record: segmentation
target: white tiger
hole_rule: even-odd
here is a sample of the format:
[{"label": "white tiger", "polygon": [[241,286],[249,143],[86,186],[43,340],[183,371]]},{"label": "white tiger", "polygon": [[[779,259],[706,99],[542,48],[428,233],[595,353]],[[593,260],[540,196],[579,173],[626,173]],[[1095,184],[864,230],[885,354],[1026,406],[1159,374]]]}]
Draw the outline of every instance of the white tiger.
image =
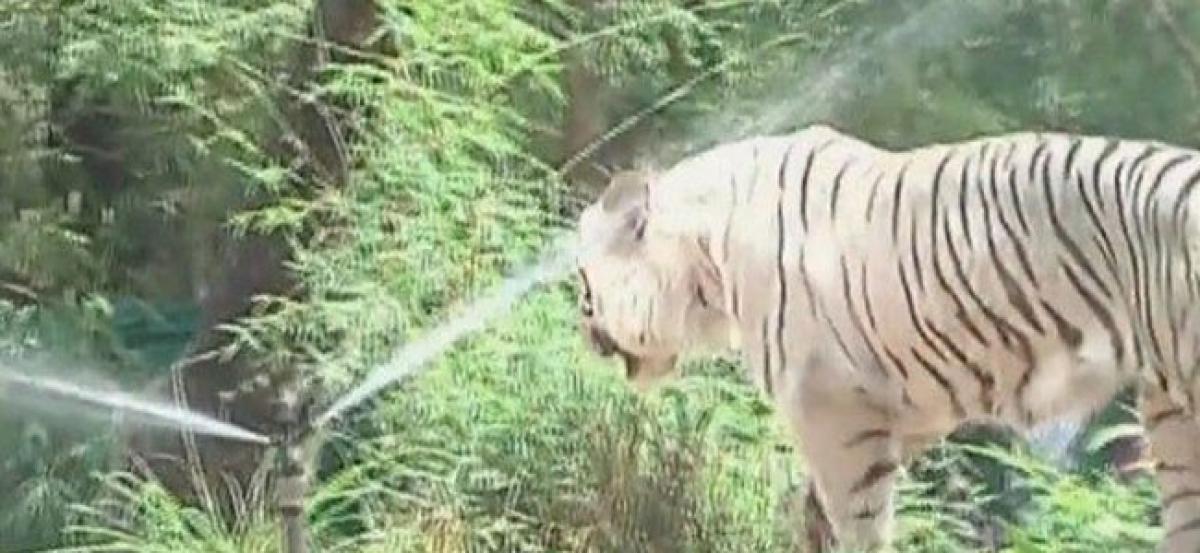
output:
[{"label": "white tiger", "polygon": [[904,460],[967,421],[991,421],[1027,428],[1046,419],[1087,416],[1129,383],[1139,385],[1142,418],[1156,458],[1166,536],[1159,550],[1176,553],[1200,552],[1200,432],[1195,415],[1200,324],[1200,272],[1193,265],[1200,229],[1200,153],[1167,144],[1059,134],[1010,134],[898,152],[883,149],[817,124],[787,136],[761,137],[725,144],[683,160],[662,174],[624,173],[580,216],[579,231],[587,252],[578,258],[584,333],[603,355],[619,354],[630,378],[642,387],[675,373],[677,357],[701,347],[740,347],[750,377],[773,401],[810,466],[814,495],[842,547],[886,549],[893,526],[893,478]]}]

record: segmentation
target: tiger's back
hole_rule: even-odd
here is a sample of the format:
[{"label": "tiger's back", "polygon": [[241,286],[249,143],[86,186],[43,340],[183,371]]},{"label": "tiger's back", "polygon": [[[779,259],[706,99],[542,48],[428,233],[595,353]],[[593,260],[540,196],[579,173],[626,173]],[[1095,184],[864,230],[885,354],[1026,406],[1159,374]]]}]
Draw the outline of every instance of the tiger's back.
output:
[{"label": "tiger's back", "polygon": [[900,152],[888,152],[821,127],[790,137],[743,142],[741,154],[767,167],[740,168],[731,180],[729,230],[717,253],[742,299],[729,302],[752,308],[736,315],[764,388],[787,382],[790,350],[806,355],[804,343],[825,343],[854,367],[859,384],[880,393],[892,407],[950,418],[997,418],[1020,425],[1093,409],[1141,369],[1185,398],[1195,344],[1194,320],[1188,308],[1196,299],[1186,226],[1193,225],[1187,200],[1200,175],[1200,158],[1194,152],[1161,144],[1053,134],[1014,134]]}]

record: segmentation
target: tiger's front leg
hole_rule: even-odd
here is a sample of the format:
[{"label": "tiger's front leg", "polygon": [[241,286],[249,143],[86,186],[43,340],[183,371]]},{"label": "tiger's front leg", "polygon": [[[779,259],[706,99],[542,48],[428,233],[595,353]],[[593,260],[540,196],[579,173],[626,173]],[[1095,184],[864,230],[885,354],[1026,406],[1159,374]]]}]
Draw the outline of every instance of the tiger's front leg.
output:
[{"label": "tiger's front leg", "polygon": [[1164,537],[1159,549],[1162,553],[1194,553],[1200,550],[1200,428],[1193,414],[1177,404],[1164,392],[1148,383],[1140,392],[1140,412],[1145,432],[1149,439],[1153,457],[1157,460],[1156,477],[1160,491]]},{"label": "tiger's front leg", "polygon": [[803,550],[808,553],[826,553],[833,550],[835,543],[833,531],[817,493],[815,484],[809,482],[805,492],[803,518],[805,534],[805,542],[808,548]]},{"label": "tiger's front leg", "polygon": [[901,442],[886,412],[871,405],[843,379],[829,379],[827,369],[810,363],[793,394],[783,394],[779,399],[779,407],[797,441],[811,479],[814,495],[808,503],[819,507],[830,526],[839,551],[881,551],[890,545],[894,515],[894,482],[901,463]]},{"label": "tiger's front leg", "polygon": [[[835,544],[833,531],[817,493],[816,486],[810,482],[806,489],[803,515],[804,519],[805,541],[807,547],[804,551],[811,553],[825,553],[833,551]],[[905,466],[926,451],[930,445],[942,437],[941,434],[906,436],[902,442],[901,465]]]}]

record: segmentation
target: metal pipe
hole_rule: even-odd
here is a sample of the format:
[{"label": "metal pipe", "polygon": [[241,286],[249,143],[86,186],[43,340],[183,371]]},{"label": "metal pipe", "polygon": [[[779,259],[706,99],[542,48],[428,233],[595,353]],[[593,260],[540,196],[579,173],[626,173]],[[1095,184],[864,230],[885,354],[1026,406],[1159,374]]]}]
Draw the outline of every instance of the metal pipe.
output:
[{"label": "metal pipe", "polygon": [[282,456],[289,458],[281,467],[281,473],[278,485],[278,506],[280,513],[285,553],[307,553],[307,548],[303,498],[305,493],[305,479],[302,466],[295,457],[292,452],[300,450],[295,446],[285,447]]},{"label": "metal pipe", "polygon": [[293,390],[280,390],[280,396],[275,405],[275,418],[280,427],[280,433],[277,445],[277,505],[280,515],[282,537],[285,553],[307,553],[308,549],[304,516],[304,500],[307,484],[304,470],[302,441],[305,434],[305,418],[298,394]]}]

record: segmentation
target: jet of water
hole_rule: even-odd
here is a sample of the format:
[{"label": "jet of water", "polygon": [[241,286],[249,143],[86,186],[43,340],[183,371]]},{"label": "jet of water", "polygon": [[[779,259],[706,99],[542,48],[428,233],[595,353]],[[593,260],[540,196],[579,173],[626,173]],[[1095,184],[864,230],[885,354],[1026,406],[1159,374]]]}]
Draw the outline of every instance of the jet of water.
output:
[{"label": "jet of water", "polygon": [[930,0],[898,21],[884,27],[869,25],[847,38],[840,47],[808,62],[802,68],[780,72],[766,84],[765,96],[751,95],[741,100],[730,100],[724,107],[693,122],[689,134],[692,138],[647,154],[647,160],[660,161],[672,159],[718,143],[759,135],[789,132],[804,124],[817,121],[826,121],[842,108],[845,100],[877,86],[867,64],[890,52],[905,51],[941,50],[958,47],[975,32],[1002,20],[1007,10],[1013,9],[1010,2],[991,0]]},{"label": "jet of water", "polygon": [[[861,90],[870,85],[863,72],[864,65],[882,54],[898,50],[912,51],[952,49],[982,27],[999,21],[1004,12],[1013,8],[1004,1],[982,0],[932,0],[894,25],[883,30],[869,26],[857,34],[847,47],[838,50],[826,59],[817,63],[809,73],[813,77],[801,79],[789,92],[789,96],[776,103],[770,103],[754,117],[748,118],[736,134],[743,135],[753,132],[776,132],[794,125],[798,121],[828,114],[847,96],[847,91]],[[729,127],[724,127],[723,133],[728,133]]]},{"label": "jet of water", "polygon": [[516,301],[541,281],[557,278],[568,270],[576,252],[574,233],[566,233],[542,258],[538,263],[507,279],[481,298],[468,306],[456,317],[436,328],[418,341],[400,347],[388,361],[371,371],[363,382],[339,399],[323,413],[314,419],[313,426],[319,428],[349,409],[375,394],[387,386],[413,373],[449,348],[462,338],[486,327],[490,320],[509,311]]},{"label": "jet of water", "polygon": [[134,415],[142,422],[188,430],[203,434],[263,445],[270,444],[267,437],[248,430],[195,412],[182,409],[177,406],[157,404],[117,391],[86,389],[74,384],[50,377],[36,377],[8,371],[0,371],[0,381],[10,385],[24,387],[44,395],[57,397],[84,404],[88,404]]}]

